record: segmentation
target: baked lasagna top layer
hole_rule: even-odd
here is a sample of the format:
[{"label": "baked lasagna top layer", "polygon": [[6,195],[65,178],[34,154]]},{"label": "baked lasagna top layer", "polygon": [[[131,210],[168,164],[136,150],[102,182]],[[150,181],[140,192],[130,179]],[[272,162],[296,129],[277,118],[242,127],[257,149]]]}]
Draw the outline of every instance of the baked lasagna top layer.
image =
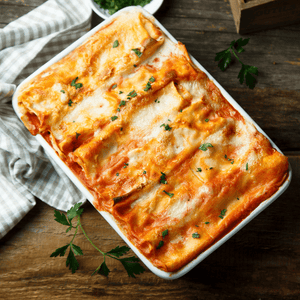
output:
[{"label": "baked lasagna top layer", "polygon": [[24,124],[33,135],[41,134],[93,195],[95,208],[111,213],[129,240],[157,267],[166,271],[175,271],[189,262],[232,229],[263,201],[275,193],[287,177],[288,163],[287,158],[273,148],[265,137],[235,109],[230,105],[207,75],[193,65],[185,48],[181,43],[175,44],[168,39],[159,28],[138,10],[123,13],[88,39],[83,44],[25,84],[18,96],[18,103]]}]

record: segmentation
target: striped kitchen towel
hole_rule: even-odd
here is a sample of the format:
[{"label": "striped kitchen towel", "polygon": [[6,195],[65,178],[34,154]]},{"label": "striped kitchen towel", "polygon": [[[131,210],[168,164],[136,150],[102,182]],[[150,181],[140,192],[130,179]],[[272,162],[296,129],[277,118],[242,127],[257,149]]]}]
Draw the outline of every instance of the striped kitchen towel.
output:
[{"label": "striped kitchen towel", "polygon": [[38,68],[83,35],[90,29],[91,21],[91,9],[86,1],[76,0],[49,0],[42,5],[0,30],[0,165],[0,238],[16,225],[35,204],[35,197],[58,209],[66,211],[77,202],[85,202],[85,198],[56,164],[45,152],[40,145],[19,120],[12,108],[11,99],[16,86]]}]

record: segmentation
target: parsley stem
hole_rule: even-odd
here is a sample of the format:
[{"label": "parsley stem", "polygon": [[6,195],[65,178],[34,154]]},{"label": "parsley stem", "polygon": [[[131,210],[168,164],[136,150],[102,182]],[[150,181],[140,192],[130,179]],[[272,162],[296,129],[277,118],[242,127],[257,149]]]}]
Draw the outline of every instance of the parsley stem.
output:
[{"label": "parsley stem", "polygon": [[95,249],[101,253],[101,254],[105,256],[105,253],[101,251],[101,250],[97,248],[87,235],[82,226],[80,220],[80,216],[78,216],[78,224],[80,227],[83,233],[87,239]]},{"label": "parsley stem", "polygon": [[230,47],[233,53],[239,62],[243,65],[244,65],[242,62],[236,54],[233,48],[231,47]]},{"label": "parsley stem", "polygon": [[[77,225],[75,228],[77,229],[75,229],[75,232],[73,237],[71,241],[70,244],[72,244],[75,237],[77,233],[78,230],[78,224]],[[73,226],[72,226],[74,228]],[[78,223],[78,222],[77,222]]]}]

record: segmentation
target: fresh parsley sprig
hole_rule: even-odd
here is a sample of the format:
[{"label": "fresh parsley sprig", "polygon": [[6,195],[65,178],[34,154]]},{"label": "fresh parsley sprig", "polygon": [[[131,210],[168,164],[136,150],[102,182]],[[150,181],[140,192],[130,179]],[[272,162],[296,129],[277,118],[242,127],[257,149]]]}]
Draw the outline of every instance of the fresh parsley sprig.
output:
[{"label": "fresh parsley sprig", "polygon": [[[107,256],[117,260],[121,262],[130,277],[135,277],[135,275],[143,273],[145,269],[139,264],[139,259],[133,256],[125,258],[119,258],[129,252],[130,248],[126,246],[119,247],[119,246],[107,252],[103,252],[97,247],[94,244],[87,235],[82,226],[80,219],[80,217],[83,212],[83,208],[79,208],[82,203],[79,203],[74,205],[71,209],[67,211],[67,216],[64,214],[56,210],[54,211],[55,220],[60,224],[68,226],[66,233],[73,229],[76,229],[72,239],[70,243],[66,245],[55,250],[50,256],[51,257],[64,256],[69,246],[70,250],[67,258],[66,265],[74,274],[79,267],[79,264],[75,256],[76,255],[83,255],[81,248],[73,243],[75,237],[79,227],[87,239],[95,249],[103,255],[104,260],[92,274],[93,275],[96,273],[106,276],[108,276],[110,271],[106,264],[106,258]],[[75,227],[72,223],[72,220],[77,216],[77,222]]]},{"label": "fresh parsley sprig", "polygon": [[237,55],[235,51],[236,50],[239,54],[245,51],[243,47],[249,42],[249,38],[247,39],[246,39],[241,38],[236,41],[235,40],[230,43],[230,47],[227,49],[220,52],[216,53],[215,61],[219,61],[218,65],[221,70],[224,71],[228,68],[229,65],[232,60],[231,54],[235,54],[234,55],[240,63],[241,63],[242,67],[238,75],[239,80],[242,85],[245,79],[245,81],[247,86],[252,90],[255,86],[257,81],[256,78],[251,74],[258,75],[258,71],[257,67],[244,64],[239,58]]}]

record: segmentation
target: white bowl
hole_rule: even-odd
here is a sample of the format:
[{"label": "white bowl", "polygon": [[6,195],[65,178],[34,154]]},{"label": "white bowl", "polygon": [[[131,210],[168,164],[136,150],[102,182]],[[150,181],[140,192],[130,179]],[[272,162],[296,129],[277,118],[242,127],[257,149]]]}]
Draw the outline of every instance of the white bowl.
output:
[{"label": "white bowl", "polygon": [[[108,12],[108,10],[101,8],[98,4],[93,1],[95,0],[89,0],[91,7],[95,13],[99,15],[101,18],[106,19],[110,17],[111,16]],[[153,14],[159,9],[163,2],[163,0],[153,0],[148,4],[143,7],[143,9],[144,9],[151,14]]]}]

